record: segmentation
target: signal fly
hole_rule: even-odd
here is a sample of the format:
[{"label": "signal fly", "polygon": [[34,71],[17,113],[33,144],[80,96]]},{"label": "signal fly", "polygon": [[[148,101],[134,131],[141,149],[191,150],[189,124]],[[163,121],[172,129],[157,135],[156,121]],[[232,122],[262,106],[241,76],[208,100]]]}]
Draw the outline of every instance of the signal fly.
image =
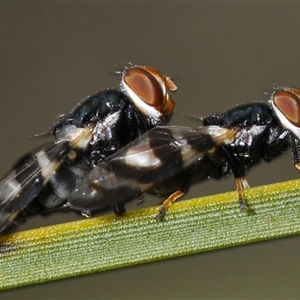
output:
[{"label": "signal fly", "polygon": [[[174,102],[168,94],[168,90],[175,91],[177,87],[170,78],[164,75],[157,68],[141,65],[130,65],[121,74],[121,91],[114,89],[106,89],[89,96],[81,101],[69,114],[59,119],[53,127],[54,142],[42,147],[35,153],[24,156],[0,182],[0,234],[5,233],[19,218],[38,213],[43,214],[57,210],[70,208],[67,200],[69,195],[75,186],[81,182],[82,178],[106,158],[155,126],[166,125],[171,118],[174,107]],[[116,213],[121,214],[124,209],[122,203],[118,203],[114,207]],[[82,213],[89,215],[88,211]]]}]

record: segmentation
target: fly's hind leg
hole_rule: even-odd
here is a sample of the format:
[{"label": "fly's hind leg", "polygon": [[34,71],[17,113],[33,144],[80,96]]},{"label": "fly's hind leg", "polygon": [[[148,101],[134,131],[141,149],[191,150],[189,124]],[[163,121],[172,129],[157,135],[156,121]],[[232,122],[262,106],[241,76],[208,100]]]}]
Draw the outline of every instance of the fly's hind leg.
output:
[{"label": "fly's hind leg", "polygon": [[167,211],[172,204],[174,202],[179,198],[183,196],[186,192],[187,193],[190,187],[193,176],[198,169],[201,163],[201,160],[197,160],[197,161],[194,165],[187,173],[184,178],[183,182],[181,184],[181,188],[178,190],[172,193],[163,203],[160,207],[158,212],[155,218],[158,221],[162,221]]},{"label": "fly's hind leg", "polygon": [[178,190],[170,195],[163,203],[160,207],[156,216],[155,217],[156,220],[158,221],[162,221],[168,209],[172,204],[174,202],[179,198],[183,196],[184,194],[185,193],[181,190]]}]

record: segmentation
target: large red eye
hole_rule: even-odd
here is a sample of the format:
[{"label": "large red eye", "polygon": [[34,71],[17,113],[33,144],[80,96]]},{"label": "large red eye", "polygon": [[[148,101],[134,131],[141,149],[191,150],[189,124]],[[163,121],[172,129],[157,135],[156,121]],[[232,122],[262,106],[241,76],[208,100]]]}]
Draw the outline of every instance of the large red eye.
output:
[{"label": "large red eye", "polygon": [[298,92],[294,92],[292,88],[291,91],[286,90],[275,92],[273,96],[273,101],[274,105],[285,117],[289,122],[295,126],[300,127],[300,109],[299,90],[294,90]]},{"label": "large red eye", "polygon": [[129,68],[126,68],[122,74],[121,88],[130,98],[137,109],[146,116],[151,119],[152,124],[156,123],[163,122],[172,115],[175,103],[168,94],[167,89],[173,91],[177,90],[177,87],[171,79],[163,74],[157,69],[150,66],[140,65],[136,65]]},{"label": "large red eye", "polygon": [[163,102],[163,97],[164,97],[162,89],[160,84],[154,76],[150,73],[144,69],[140,68],[131,68],[126,72],[126,76],[124,76],[124,80],[126,84],[130,87],[139,98],[149,105],[156,107],[160,106]]}]

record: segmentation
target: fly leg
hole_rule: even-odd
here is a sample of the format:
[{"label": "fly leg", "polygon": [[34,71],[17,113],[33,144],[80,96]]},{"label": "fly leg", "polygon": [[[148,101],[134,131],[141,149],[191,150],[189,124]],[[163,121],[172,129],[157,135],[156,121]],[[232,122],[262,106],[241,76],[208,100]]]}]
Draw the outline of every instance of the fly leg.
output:
[{"label": "fly leg", "polygon": [[236,184],[237,188],[238,198],[239,206],[241,211],[247,211],[248,209],[248,207],[244,199],[244,190],[250,187],[245,177],[239,177],[234,180],[236,180]]},{"label": "fly leg", "polygon": [[116,216],[120,216],[124,214],[123,213],[127,210],[125,210],[125,206],[123,202],[118,202],[120,203],[114,204],[113,203],[112,207],[116,215]]},{"label": "fly leg", "polygon": [[86,218],[92,218],[93,216],[91,211],[89,210],[83,210],[85,211],[81,211],[81,215]]},{"label": "fly leg", "polygon": [[300,170],[300,164],[299,160],[300,162],[299,153],[300,149],[299,140],[291,137],[291,145],[292,153],[292,157],[294,164],[295,167],[299,170]]},{"label": "fly leg", "polygon": [[230,169],[233,174],[235,178],[237,188],[238,200],[239,206],[241,211],[247,211],[248,207],[245,201],[244,196],[244,190],[250,187],[245,177],[247,171],[246,167],[241,164],[237,158],[230,152],[228,151],[226,147],[222,147],[224,157],[226,157],[226,159],[229,165]]},{"label": "fly leg", "polygon": [[181,190],[178,190],[170,195],[163,203],[160,207],[158,212],[155,218],[158,221],[162,221],[168,209],[172,204],[174,202],[179,198],[183,196],[184,194],[185,193]]},{"label": "fly leg", "polygon": [[163,203],[160,207],[157,214],[154,218],[158,221],[162,221],[167,211],[172,204],[174,202],[179,198],[183,196],[189,190],[194,173],[196,172],[201,162],[202,161],[198,160],[185,176],[183,181],[181,185],[181,189],[178,190],[171,194]]}]

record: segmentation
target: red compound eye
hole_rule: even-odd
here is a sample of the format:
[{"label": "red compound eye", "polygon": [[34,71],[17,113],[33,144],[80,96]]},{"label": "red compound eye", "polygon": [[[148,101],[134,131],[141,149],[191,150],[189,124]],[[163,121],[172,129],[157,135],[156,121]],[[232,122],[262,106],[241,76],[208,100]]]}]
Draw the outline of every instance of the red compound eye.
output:
[{"label": "red compound eye", "polygon": [[300,126],[300,101],[299,97],[300,93],[298,90],[294,90],[293,89],[289,90],[279,91],[274,94],[273,99],[274,106],[281,112],[290,123],[299,128]]},{"label": "red compound eye", "polygon": [[156,107],[161,106],[164,100],[163,91],[160,84],[154,76],[150,73],[144,69],[140,68],[131,68],[126,72],[126,76],[124,78],[125,83],[133,90],[136,95],[146,103],[151,106]]},{"label": "red compound eye", "polygon": [[[156,118],[161,118],[168,117],[172,115],[175,103],[170,97],[167,90],[176,91],[177,87],[172,80],[168,77],[164,75],[157,69],[153,67],[149,66],[136,65],[126,70],[123,74],[123,81],[127,90],[136,106],[142,110],[144,114],[150,114],[149,117]],[[145,105],[151,108],[147,112]],[[157,114],[153,113],[153,107]],[[140,102],[144,103],[142,106]]]}]

